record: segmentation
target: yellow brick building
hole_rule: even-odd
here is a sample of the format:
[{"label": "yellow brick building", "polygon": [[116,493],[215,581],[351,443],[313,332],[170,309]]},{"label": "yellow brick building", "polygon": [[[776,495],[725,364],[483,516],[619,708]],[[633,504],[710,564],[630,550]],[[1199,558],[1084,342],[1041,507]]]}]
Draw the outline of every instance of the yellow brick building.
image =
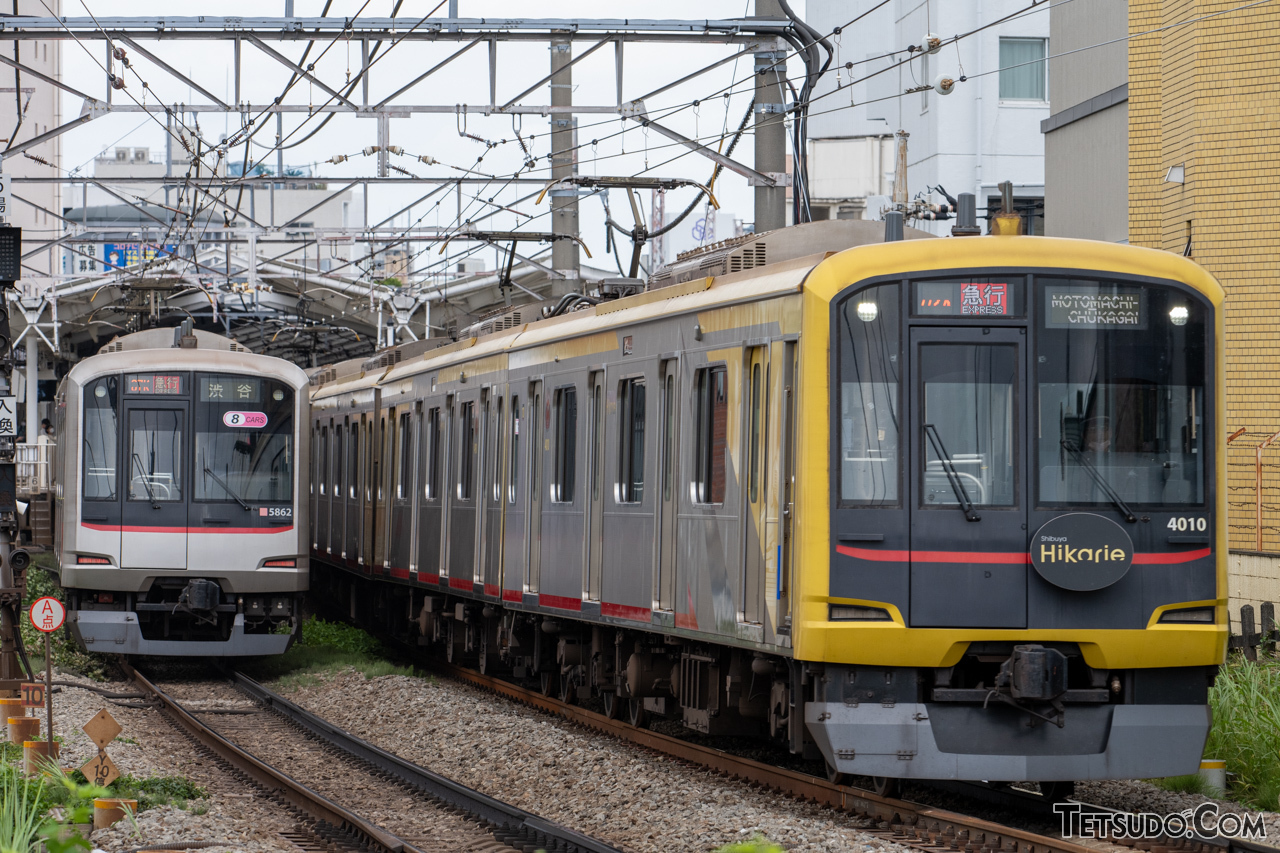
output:
[{"label": "yellow brick building", "polygon": [[[1255,517],[1255,448],[1280,426],[1280,2],[1240,9],[1244,0],[1133,0],[1129,4],[1128,87],[1129,243],[1185,253],[1210,270],[1226,287],[1226,357],[1228,431],[1247,430],[1228,450],[1230,537],[1232,551],[1280,553],[1280,442],[1264,453],[1262,546],[1259,550]],[[1236,601],[1280,600],[1280,560],[1234,553],[1232,598]]]}]

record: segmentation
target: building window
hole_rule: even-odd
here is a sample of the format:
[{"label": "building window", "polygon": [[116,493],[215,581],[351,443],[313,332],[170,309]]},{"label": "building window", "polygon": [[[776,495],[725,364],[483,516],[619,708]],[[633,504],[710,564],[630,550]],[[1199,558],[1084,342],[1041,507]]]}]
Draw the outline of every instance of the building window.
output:
[{"label": "building window", "polygon": [[576,456],[576,422],[577,416],[576,389],[572,387],[555,389],[553,398],[555,421],[553,470],[551,480],[551,501],[558,503],[572,503],[574,499]]},{"label": "building window", "polygon": [[619,405],[620,440],[619,449],[618,503],[638,503],[643,499],[644,469],[645,396],[645,385],[643,379],[627,379],[620,384]]},{"label": "building window", "polygon": [[724,366],[698,370],[695,386],[696,401],[694,501],[701,504],[723,504],[725,497],[727,441],[727,372]]},{"label": "building window", "polygon": [[1035,38],[1001,38],[999,46],[999,96],[1001,100],[1022,100],[1047,101],[1047,40]]}]

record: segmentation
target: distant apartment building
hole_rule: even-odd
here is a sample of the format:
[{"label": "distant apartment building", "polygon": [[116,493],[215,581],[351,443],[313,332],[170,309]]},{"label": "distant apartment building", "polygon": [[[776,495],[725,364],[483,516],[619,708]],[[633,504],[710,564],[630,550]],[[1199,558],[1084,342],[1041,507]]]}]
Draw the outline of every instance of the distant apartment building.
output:
[{"label": "distant apartment building", "polygon": [[[1048,8],[1016,16],[1027,5],[1019,0],[975,0],[965,3],[894,0],[880,7],[878,0],[809,0],[805,19],[820,32],[834,33],[829,39],[837,54],[813,101],[809,126],[809,179],[814,218],[877,218],[893,192],[893,136],[899,129],[909,132],[908,197],[921,193],[936,203],[944,200],[937,186],[954,196],[965,191],[976,194],[980,218],[999,207],[998,184],[1012,181],[1016,208],[1025,215],[1024,231],[1043,233],[1045,181],[1044,146],[1039,123],[1050,115],[1048,57],[1050,26]],[[906,53],[907,46],[920,46],[930,32],[947,42],[957,33],[964,33],[987,27],[934,53]],[[959,81],[948,96],[927,89],[942,73]],[[912,224],[935,233],[948,233],[950,222]]]},{"label": "distant apartment building", "polygon": [[[9,205],[4,215],[9,223],[23,228],[24,253],[48,242],[48,248],[24,259],[25,271],[32,278],[24,285],[39,290],[49,287],[60,266],[61,252],[51,244],[64,233],[57,216],[61,209],[61,188],[57,180],[44,183],[11,183]],[[0,149],[46,134],[62,124],[62,93],[57,87],[5,64],[0,66]],[[0,41],[0,55],[55,79],[61,79],[62,40],[40,41]],[[2,172],[11,178],[36,178],[57,179],[61,162],[61,137],[55,137],[30,149],[28,153],[42,158],[52,165],[47,165],[19,154],[3,156]],[[6,3],[6,11],[44,17],[61,14],[61,0],[17,0],[15,10]]]}]

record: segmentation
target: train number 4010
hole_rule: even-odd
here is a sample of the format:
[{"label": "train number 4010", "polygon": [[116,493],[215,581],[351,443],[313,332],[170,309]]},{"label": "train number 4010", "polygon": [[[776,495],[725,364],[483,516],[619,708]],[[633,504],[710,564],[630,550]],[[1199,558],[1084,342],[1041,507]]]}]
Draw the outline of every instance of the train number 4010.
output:
[{"label": "train number 4010", "polygon": [[1203,517],[1190,517],[1182,516],[1171,518],[1167,525],[1169,530],[1181,532],[1203,532],[1207,530],[1207,520]]}]

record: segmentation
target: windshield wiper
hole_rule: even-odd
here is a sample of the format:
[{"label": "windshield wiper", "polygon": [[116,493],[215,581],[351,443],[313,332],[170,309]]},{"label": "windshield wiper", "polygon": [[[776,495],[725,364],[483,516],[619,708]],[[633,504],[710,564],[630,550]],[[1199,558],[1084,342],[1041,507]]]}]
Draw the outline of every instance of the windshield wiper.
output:
[{"label": "windshield wiper", "polygon": [[215,473],[206,465],[203,472],[210,476],[223,488],[226,493],[232,497],[247,511],[251,511],[251,506],[236,493]]},{"label": "windshield wiper", "polygon": [[139,455],[136,452],[132,454],[132,461],[137,467],[140,473],[140,479],[151,502],[153,509],[160,509],[161,507],[153,492],[146,472]]},{"label": "windshield wiper", "polygon": [[975,512],[975,506],[969,497],[952,459],[945,449],[934,424],[923,424],[924,431],[940,461],[949,483],[968,521],[973,522],[981,521],[981,516]]},{"label": "windshield wiper", "polygon": [[1101,473],[1086,459],[1077,444],[1076,444],[1063,437],[1060,442],[1061,446],[1069,453],[1076,463],[1086,471],[1102,491],[1106,493],[1113,505],[1121,511],[1128,523],[1136,523],[1137,517],[1130,508]]}]

